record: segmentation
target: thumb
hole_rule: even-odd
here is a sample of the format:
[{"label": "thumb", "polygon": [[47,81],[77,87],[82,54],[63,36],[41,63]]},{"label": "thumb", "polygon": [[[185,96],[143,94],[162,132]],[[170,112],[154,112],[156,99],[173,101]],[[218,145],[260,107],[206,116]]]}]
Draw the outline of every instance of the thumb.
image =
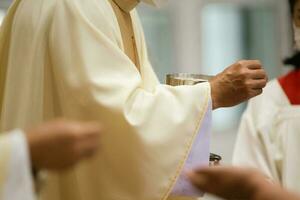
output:
[{"label": "thumb", "polygon": [[204,191],[209,183],[209,181],[206,176],[200,173],[197,173],[193,171],[191,171],[187,173],[187,176],[192,183],[200,189]]}]

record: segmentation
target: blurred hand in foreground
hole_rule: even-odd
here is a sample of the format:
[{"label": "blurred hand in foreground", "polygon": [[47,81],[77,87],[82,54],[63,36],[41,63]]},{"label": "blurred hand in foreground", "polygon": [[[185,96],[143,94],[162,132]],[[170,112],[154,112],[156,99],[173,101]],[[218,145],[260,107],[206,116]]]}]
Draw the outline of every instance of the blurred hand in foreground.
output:
[{"label": "blurred hand in foreground", "polygon": [[286,191],[278,185],[273,183],[260,173],[255,170],[251,169],[247,169],[230,167],[210,167],[188,173],[188,176],[193,184],[197,187],[204,192],[210,193],[229,200],[238,200],[236,199],[245,200],[300,200],[300,197],[297,196]]},{"label": "blurred hand in foreground", "polygon": [[25,131],[28,143],[32,164],[35,169],[43,169],[58,170],[67,168],[72,166],[83,159],[88,158],[94,155],[99,146],[100,141],[99,137],[102,129],[98,123],[89,122],[81,123],[83,122],[78,122],[62,120],[58,120],[46,123],[34,128]]}]

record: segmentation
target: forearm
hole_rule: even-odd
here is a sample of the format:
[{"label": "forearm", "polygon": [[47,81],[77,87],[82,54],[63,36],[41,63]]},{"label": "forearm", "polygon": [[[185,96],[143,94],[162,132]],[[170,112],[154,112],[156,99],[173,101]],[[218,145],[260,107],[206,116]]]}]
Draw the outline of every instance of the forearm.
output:
[{"label": "forearm", "polygon": [[283,188],[276,184],[273,184],[267,181],[263,180],[258,180],[256,184],[255,191],[252,196],[251,200],[292,200],[300,200],[300,197],[283,189]]},{"label": "forearm", "polygon": [[287,200],[300,200],[300,197],[296,195],[286,191],[283,189],[279,187],[275,187],[271,189],[267,188],[262,188],[260,192],[255,195],[252,200]]}]

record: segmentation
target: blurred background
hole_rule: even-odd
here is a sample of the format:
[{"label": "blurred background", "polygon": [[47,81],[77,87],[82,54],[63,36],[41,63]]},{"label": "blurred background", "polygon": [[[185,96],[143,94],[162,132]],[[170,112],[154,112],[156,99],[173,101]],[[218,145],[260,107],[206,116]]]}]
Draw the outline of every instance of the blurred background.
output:
[{"label": "blurred background", "polygon": [[[285,57],[290,55],[293,49],[292,42],[293,40],[289,9],[287,0],[170,0],[168,7],[159,10],[144,6],[140,6],[139,11],[145,31],[146,37],[149,47],[149,52],[152,63],[162,82],[167,73],[182,72],[207,74],[214,75],[220,72],[226,67],[240,59],[260,59],[268,73],[270,80],[284,73],[288,70],[283,66],[282,61]],[[233,108],[214,111],[213,118],[213,127],[211,151],[222,156],[224,164],[230,164],[234,147],[237,131],[241,116],[247,104]],[[217,198],[206,195],[205,200]]]},{"label": "blurred background", "polygon": [[[170,0],[168,7],[159,10],[144,6],[139,6],[139,13],[144,27],[149,48],[149,52],[152,63],[161,81],[163,82],[166,74],[177,72],[199,73],[203,74],[214,75],[220,72],[225,68],[238,60],[245,59],[257,59],[261,60],[268,74],[270,79],[272,79],[284,73],[288,70],[283,66],[282,61],[285,57],[290,55],[293,48],[292,43],[293,39],[288,2],[287,0]],[[223,163],[230,165],[240,119],[243,112],[246,107],[246,103],[235,108],[225,109],[214,111],[213,118],[213,127],[211,151],[220,155],[223,157]],[[206,195],[205,200],[218,199]]]},{"label": "blurred background", "polygon": [[[226,67],[238,60],[243,59],[257,59],[261,60],[270,77],[273,78],[287,71],[282,64],[282,59],[290,54],[292,50],[292,34],[287,0],[170,0],[169,6],[161,9],[156,9],[143,5],[139,6],[138,10],[145,30],[146,38],[149,48],[149,52],[152,63],[161,81],[163,82],[167,73],[184,72],[214,75],[220,72]],[[246,106],[245,104],[231,109],[222,109],[214,112],[214,126],[212,136],[212,152],[222,155],[224,159],[224,163],[230,164],[239,122],[242,113]],[[0,20],[4,15],[12,0],[0,0]],[[206,197],[203,199],[215,199],[212,197]]]}]

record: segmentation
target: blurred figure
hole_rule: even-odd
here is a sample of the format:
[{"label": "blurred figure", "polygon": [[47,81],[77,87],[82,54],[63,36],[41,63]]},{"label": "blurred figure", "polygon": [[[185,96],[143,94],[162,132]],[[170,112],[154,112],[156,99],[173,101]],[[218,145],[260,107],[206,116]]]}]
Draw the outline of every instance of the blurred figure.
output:
[{"label": "blurred figure", "polygon": [[300,196],[286,191],[280,186],[272,183],[266,180],[266,177],[257,171],[251,169],[247,169],[226,167],[213,167],[199,170],[188,174],[192,182],[202,191],[216,195],[219,197],[230,200],[238,200],[236,199],[245,200],[300,200]]},{"label": "blurred figure", "polygon": [[[172,87],[160,84],[148,58],[147,49],[141,24],[135,8],[141,0],[47,0],[43,1],[29,0],[15,0],[3,22],[0,37],[0,89],[1,129],[6,130],[16,127],[22,127],[57,117],[102,121],[110,133],[104,136],[102,153],[86,164],[68,172],[51,175],[41,192],[42,198],[51,200],[63,198],[63,200],[118,200],[122,199],[139,200],[155,200],[166,199],[172,191],[177,180],[182,181],[179,177],[186,159],[191,151],[199,155],[203,153],[203,163],[208,163],[209,132],[211,115],[211,110],[223,107],[233,106],[260,94],[267,81],[266,74],[259,61],[239,61],[218,75],[208,83],[204,83],[193,86]],[[142,0],[147,3],[159,7],[166,0]]]},{"label": "blurred figure", "polygon": [[[264,91],[264,94],[250,101],[248,107],[243,116],[238,135],[233,161],[235,165],[255,167],[259,169],[270,178],[280,183],[284,186],[291,190],[300,191],[300,160],[298,158],[300,150],[300,89],[300,55],[298,51],[294,56],[286,60],[286,64],[294,65],[294,69],[286,75],[270,82]],[[290,0],[291,10],[293,15],[294,27],[294,32],[297,51],[300,50],[300,0]]]},{"label": "blurred figure", "polygon": [[62,170],[71,167],[78,162],[84,159],[91,157],[96,151],[99,145],[99,137],[101,129],[97,123],[83,123],[60,120],[46,123],[34,128],[23,131],[19,130],[11,131],[0,135],[0,200],[34,200],[35,196],[32,178],[33,180],[32,167],[36,170],[41,170],[45,169],[50,170]]}]

